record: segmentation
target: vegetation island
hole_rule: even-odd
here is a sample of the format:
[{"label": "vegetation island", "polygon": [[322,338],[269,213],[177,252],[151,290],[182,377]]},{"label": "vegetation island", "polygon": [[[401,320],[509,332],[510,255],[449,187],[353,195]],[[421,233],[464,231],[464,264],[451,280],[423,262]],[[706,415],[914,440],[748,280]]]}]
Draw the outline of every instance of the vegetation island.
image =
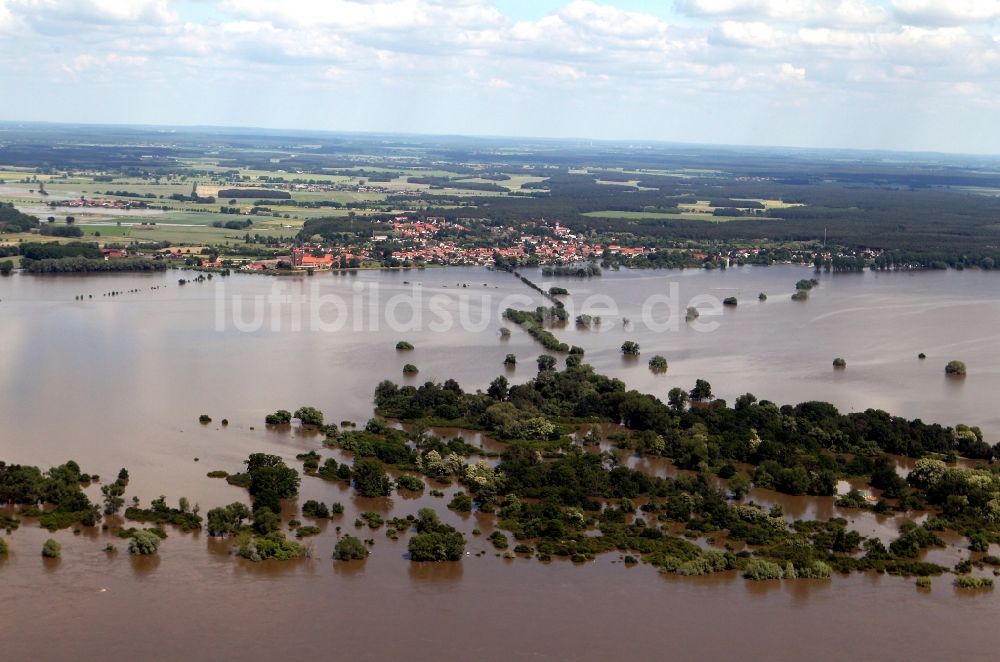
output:
[{"label": "vegetation island", "polygon": [[[1000,559],[983,553],[1000,538],[1000,472],[991,461],[1000,455],[1000,445],[990,446],[976,427],[948,427],[899,418],[878,410],[844,414],[826,402],[781,406],[745,393],[731,405],[713,396],[710,383],[700,379],[690,391],[671,388],[666,401],[634,390],[576,360],[560,371],[551,361],[540,362],[537,376],[516,386],[499,376],[486,392],[467,392],[453,380],[401,386],[386,380],[375,389],[376,416],[361,429],[330,424],[314,406],[269,414],[268,425],[288,425],[294,419],[323,433],[324,445],[354,457],[349,465],[315,451],[299,455],[301,473],[273,454],[253,453],[238,473],[211,472],[248,491],[252,507],[239,502],[210,509],[206,514],[183,498],[173,507],[161,496],[145,508],[134,499],[123,518],[151,526],[116,528],[132,555],[159,554],[169,526],[184,530],[202,529],[231,541],[233,554],[254,561],[299,559],[317,554],[304,540],[320,530],[294,522],[294,540],[286,535],[280,515],[283,501],[297,498],[302,480],[344,481],[363,497],[375,498],[456,484],[461,487],[447,507],[492,516],[496,530],[489,542],[512,557],[565,558],[581,563],[612,551],[667,573],[694,575],[732,571],[751,579],[829,578],[834,573],[873,571],[926,578],[952,571],[960,587],[981,588],[991,585],[989,577],[973,576],[973,570],[1000,566]],[[92,527],[123,510],[129,478],[124,468],[113,483],[102,484],[103,504],[92,504],[80,487],[99,480],[71,462],[49,469],[0,463],[0,503],[16,506],[0,523],[10,534],[26,518],[45,528]],[[905,520],[896,539],[863,538],[844,518],[788,522],[779,507],[762,508],[746,497],[751,486],[799,496],[836,496],[838,480],[864,481],[878,497],[868,500],[855,489],[838,497],[837,506],[887,514],[930,513],[921,523]],[[455,562],[463,558],[467,534],[443,522],[432,508],[386,520],[376,513],[364,513],[356,525],[385,530],[388,538],[406,537],[411,561]],[[967,537],[970,556],[951,568],[919,559],[924,549],[942,545],[945,530]],[[428,432],[436,426],[481,430],[504,447],[498,455],[469,445],[458,437],[446,441]],[[374,542],[339,534],[336,546],[325,554],[341,561],[363,561]],[[652,476],[627,465],[631,454],[668,459],[678,470],[670,477]],[[306,501],[301,515],[312,520],[342,517],[343,505]],[[917,463],[904,480],[892,456],[915,458]],[[16,537],[6,539],[4,549],[17,550]],[[958,456],[981,462],[956,466]]]}]

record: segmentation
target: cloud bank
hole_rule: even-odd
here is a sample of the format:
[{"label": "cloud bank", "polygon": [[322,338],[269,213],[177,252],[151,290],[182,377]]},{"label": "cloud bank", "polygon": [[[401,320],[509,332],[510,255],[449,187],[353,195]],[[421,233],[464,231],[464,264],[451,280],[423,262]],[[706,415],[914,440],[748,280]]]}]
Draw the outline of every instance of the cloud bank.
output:
[{"label": "cloud bank", "polygon": [[1000,105],[1000,0],[697,0],[621,4],[583,0],[550,3],[550,9],[528,16],[487,0],[0,0],[0,118],[70,121],[242,125],[351,130],[522,135],[1000,152],[1000,138],[991,121]]}]

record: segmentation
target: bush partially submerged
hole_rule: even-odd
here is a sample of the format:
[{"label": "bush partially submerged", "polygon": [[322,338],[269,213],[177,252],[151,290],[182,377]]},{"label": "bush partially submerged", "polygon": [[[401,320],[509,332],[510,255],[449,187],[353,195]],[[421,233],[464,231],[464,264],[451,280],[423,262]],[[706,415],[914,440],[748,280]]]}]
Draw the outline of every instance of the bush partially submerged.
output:
[{"label": "bush partially submerged", "polygon": [[341,561],[363,560],[369,555],[369,551],[360,539],[350,535],[346,535],[336,544],[333,559]]}]

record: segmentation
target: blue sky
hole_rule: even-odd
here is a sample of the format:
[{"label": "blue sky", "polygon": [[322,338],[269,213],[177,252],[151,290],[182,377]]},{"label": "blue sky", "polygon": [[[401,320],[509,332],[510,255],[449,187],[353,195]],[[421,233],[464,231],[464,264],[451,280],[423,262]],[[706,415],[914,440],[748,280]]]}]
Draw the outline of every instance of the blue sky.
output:
[{"label": "blue sky", "polygon": [[588,138],[1000,153],[1000,132],[994,128],[1000,105],[1000,0],[278,0],[0,0],[0,119],[161,124],[199,124],[342,130]]}]

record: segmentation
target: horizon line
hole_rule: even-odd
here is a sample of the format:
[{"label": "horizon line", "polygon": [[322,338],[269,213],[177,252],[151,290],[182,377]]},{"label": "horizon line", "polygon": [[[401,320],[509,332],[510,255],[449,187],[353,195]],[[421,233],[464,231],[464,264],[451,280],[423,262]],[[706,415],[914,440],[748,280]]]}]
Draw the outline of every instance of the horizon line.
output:
[{"label": "horizon line", "polygon": [[911,157],[920,155],[931,156],[986,158],[1000,159],[1000,153],[990,152],[950,152],[922,149],[897,149],[862,147],[832,147],[739,143],[688,142],[680,140],[637,138],[550,137],[531,135],[476,134],[396,131],[388,130],[345,130],[204,124],[163,124],[104,122],[82,122],[43,120],[0,119],[0,131],[4,125],[71,127],[150,129],[178,129],[208,131],[252,131],[310,134],[334,136],[392,136],[430,139],[438,138],[505,141],[533,141],[553,143],[598,143],[610,145],[629,145],[637,143],[665,146],[679,146],[697,148],[723,148],[733,150],[790,150],[804,152],[828,152],[907,155]]}]

